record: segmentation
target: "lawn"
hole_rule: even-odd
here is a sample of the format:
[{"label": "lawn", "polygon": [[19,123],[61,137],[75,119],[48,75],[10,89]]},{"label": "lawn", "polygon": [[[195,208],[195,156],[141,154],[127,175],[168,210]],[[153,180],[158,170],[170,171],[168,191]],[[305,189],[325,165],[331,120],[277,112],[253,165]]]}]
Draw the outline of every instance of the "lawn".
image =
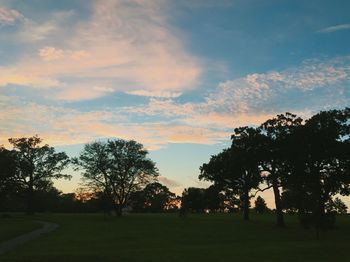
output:
[{"label": "lawn", "polygon": [[40,261],[59,262],[94,261],[98,262],[111,261],[216,261],[339,261],[343,261],[349,256],[348,251],[350,244],[350,216],[338,217],[337,229],[321,234],[321,239],[317,241],[315,231],[300,229],[294,216],[287,217],[288,228],[279,229],[274,226],[274,215],[254,215],[251,221],[245,223],[238,214],[191,215],[185,218],[180,218],[176,215],[171,214],[141,215],[130,215],[120,218],[114,217],[106,218],[99,214],[89,214],[73,215],[63,214],[61,215],[38,215],[35,219],[52,221],[61,225],[56,231],[24,245],[16,250],[0,257],[0,261],[20,261],[27,262]]},{"label": "lawn", "polygon": [[8,217],[5,215],[0,215],[0,243],[5,240],[10,239],[17,236],[33,230],[40,227],[41,226],[39,223],[24,217],[16,215],[12,215]]}]

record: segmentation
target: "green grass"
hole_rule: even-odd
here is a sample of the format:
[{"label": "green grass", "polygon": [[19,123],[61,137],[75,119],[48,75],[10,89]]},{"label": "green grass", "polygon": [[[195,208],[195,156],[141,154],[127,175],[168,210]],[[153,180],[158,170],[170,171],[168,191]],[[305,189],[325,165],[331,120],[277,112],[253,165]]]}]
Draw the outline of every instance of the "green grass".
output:
[{"label": "green grass", "polygon": [[348,257],[350,242],[350,216],[338,217],[337,229],[321,234],[321,239],[317,240],[314,230],[306,230],[299,228],[295,217],[287,217],[288,228],[279,229],[274,226],[274,215],[254,215],[251,221],[247,222],[242,221],[241,215],[235,214],[194,215],[184,218],[180,218],[175,215],[131,215],[121,218],[114,217],[106,218],[99,214],[84,215],[40,215],[37,219],[52,221],[61,225],[57,230],[43,237],[25,245],[12,252],[0,257],[0,261],[21,261],[25,262],[42,261],[54,262],[58,261],[71,262],[82,261],[86,262],[93,261],[123,261],[128,262],[139,261],[256,261],[345,261]]},{"label": "green grass", "polygon": [[9,239],[13,238],[17,236],[33,230],[40,227],[41,225],[35,221],[29,220],[26,218],[21,217],[17,216],[4,217],[0,217],[0,243]]}]

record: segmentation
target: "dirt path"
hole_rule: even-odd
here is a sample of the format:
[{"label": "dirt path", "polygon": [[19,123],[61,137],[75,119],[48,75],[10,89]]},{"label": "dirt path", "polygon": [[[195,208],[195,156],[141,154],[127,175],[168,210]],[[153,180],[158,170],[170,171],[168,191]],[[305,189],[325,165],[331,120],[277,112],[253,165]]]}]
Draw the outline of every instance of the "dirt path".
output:
[{"label": "dirt path", "polygon": [[0,255],[5,253],[27,242],[37,238],[44,234],[48,233],[56,229],[59,225],[51,222],[39,221],[35,221],[42,224],[42,227],[40,228],[25,234],[19,236],[4,242],[0,242]]}]

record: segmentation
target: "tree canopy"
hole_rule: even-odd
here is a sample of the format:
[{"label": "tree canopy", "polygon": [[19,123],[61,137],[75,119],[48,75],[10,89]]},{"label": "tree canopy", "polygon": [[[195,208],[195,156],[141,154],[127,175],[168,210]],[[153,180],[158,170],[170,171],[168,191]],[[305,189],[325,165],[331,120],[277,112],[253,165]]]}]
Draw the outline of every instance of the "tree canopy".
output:
[{"label": "tree canopy", "polygon": [[[333,198],[338,194],[346,196],[350,194],[350,108],[339,110],[322,111],[305,121],[291,113],[282,114],[266,121],[260,127],[239,127],[234,130],[231,147],[211,157],[208,163],[204,163],[200,168],[199,178],[210,181],[221,188],[231,190],[234,194],[239,196],[243,203],[244,218],[248,219],[250,197],[256,195],[249,193],[255,189],[263,191],[272,187],[275,198],[276,213],[278,226],[284,226],[283,209],[296,210],[299,214],[301,221],[306,221],[317,229],[326,229],[332,213],[326,207],[333,203]],[[266,187],[262,190],[259,186],[263,181]]]},{"label": "tree canopy", "polygon": [[41,188],[51,182],[52,179],[57,179],[62,178],[69,179],[71,175],[64,174],[63,171],[70,161],[68,156],[63,152],[55,152],[55,149],[46,144],[42,146],[42,139],[37,136],[32,137],[16,138],[10,138],[9,141],[13,148],[12,152],[14,157],[16,166],[15,177],[16,183],[20,186],[25,189],[27,201],[27,213],[33,213],[33,199],[35,190]]},{"label": "tree canopy", "polygon": [[128,203],[131,193],[141,189],[151,182],[155,181],[158,175],[158,171],[154,162],[147,157],[148,151],[144,149],[143,145],[132,140],[115,139],[104,142],[94,142],[86,145],[78,158],[74,159],[77,169],[82,170],[82,174],[87,186],[103,191],[107,201],[116,209],[117,214],[121,215],[122,209]]}]

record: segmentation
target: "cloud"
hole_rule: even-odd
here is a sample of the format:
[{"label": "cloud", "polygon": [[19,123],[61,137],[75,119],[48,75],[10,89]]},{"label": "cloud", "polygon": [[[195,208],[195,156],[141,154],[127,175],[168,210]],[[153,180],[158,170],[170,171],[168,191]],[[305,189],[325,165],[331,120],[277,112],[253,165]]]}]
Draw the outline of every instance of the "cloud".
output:
[{"label": "cloud", "polygon": [[[27,53],[16,63],[6,68],[18,76],[30,76],[36,79],[53,79],[60,83],[63,95],[56,95],[57,99],[76,100],[90,99],[109,94],[100,92],[97,96],[93,86],[104,86],[118,92],[123,92],[140,96],[161,97],[175,97],[197,86],[202,70],[202,66],[200,60],[186,51],[180,32],[169,25],[167,15],[168,10],[166,2],[154,0],[145,2],[136,0],[129,1],[117,0],[93,1],[91,8],[91,16],[83,21],[78,20],[74,11],[58,12],[53,12],[48,20],[39,22],[27,19],[19,33],[13,37],[19,41],[25,43],[32,48],[36,47],[37,52],[32,54]],[[64,83],[67,78],[71,79],[69,83]],[[80,92],[84,88],[84,93]]]},{"label": "cloud", "polygon": [[[0,126],[0,144],[7,144],[7,138],[11,137],[30,136],[37,133],[46,140],[46,142],[52,145],[61,145],[86,143],[92,140],[103,138],[113,138],[134,139],[146,145],[148,149],[153,150],[158,149],[169,143],[186,143],[215,144],[217,141],[229,136],[229,133],[202,127],[193,127],[183,124],[171,124],[166,121],[162,122],[141,123],[129,122],[128,114],[116,113],[113,109],[87,112],[56,106],[49,106],[15,100],[11,101],[5,100],[0,100],[0,104],[3,110],[0,113],[0,121],[7,124]],[[44,127],[41,123],[45,123]]]},{"label": "cloud", "polygon": [[36,76],[31,74],[24,74],[17,71],[19,70],[8,69],[1,67],[0,68],[0,86],[14,85],[27,86],[33,88],[45,88],[43,89],[54,87],[58,87],[60,84],[58,80],[52,78],[40,76]]},{"label": "cloud", "polygon": [[[35,46],[43,42],[49,42],[56,43],[63,40],[66,36],[67,32],[71,31],[71,21],[75,14],[73,10],[69,10],[67,11],[61,11],[51,12],[49,18],[46,20],[42,20],[38,21],[34,19],[30,19],[26,17],[23,20],[23,22],[17,33],[13,37],[13,41],[19,42],[25,44],[30,47]],[[28,59],[28,54],[26,54],[25,58]]]},{"label": "cloud", "polygon": [[350,24],[341,24],[337,25],[324,28],[318,31],[320,33],[330,33],[342,30],[345,30],[350,29]]},{"label": "cloud", "polygon": [[159,176],[158,178],[159,182],[165,185],[165,186],[170,187],[172,188],[181,186],[181,182],[180,184],[179,182],[172,179],[170,179],[164,176]]},{"label": "cloud", "polygon": [[[206,99],[206,103],[202,106],[207,111],[211,110],[216,112],[227,113],[232,115],[247,114],[256,114],[276,112],[276,106],[283,108],[282,100],[287,108],[290,103],[292,96],[298,95],[300,99],[298,103],[305,102],[303,97],[313,95],[313,97],[321,96],[317,92],[329,92],[331,96],[336,96],[338,100],[342,98],[336,93],[340,92],[346,88],[350,78],[350,57],[341,57],[327,60],[306,60],[301,65],[277,72],[277,71],[260,74],[251,74],[246,77],[223,82],[218,85],[216,92],[211,93]],[[310,106],[314,106],[311,101],[310,99]]]},{"label": "cloud", "polygon": [[[59,103],[54,103],[50,106],[37,104],[23,100],[12,100],[6,96],[0,97],[0,121],[7,124],[0,126],[1,144],[10,136],[26,136],[38,133],[52,145],[60,145],[85,143],[95,139],[115,137],[127,139],[134,139],[146,145],[148,149],[153,150],[159,149],[169,143],[185,143],[214,144],[229,140],[230,135],[235,127],[247,125],[258,125],[277,114],[290,111],[303,117],[307,117],[320,110],[348,106],[350,92],[349,88],[350,78],[350,57],[339,57],[326,60],[308,60],[299,65],[285,70],[250,74],[244,77],[219,83],[215,89],[205,94],[199,94],[203,100],[182,102],[179,98],[175,97],[162,98],[158,97],[149,97],[147,102],[132,106],[105,106],[95,111],[84,111],[66,108]],[[50,95],[54,94],[58,99],[71,100],[89,99],[108,95],[116,90],[107,85],[100,85],[90,82],[89,88],[85,89],[86,84],[72,89],[57,87],[50,90]]]},{"label": "cloud", "polygon": [[75,51],[71,50],[66,50],[58,49],[54,47],[47,46],[38,50],[38,55],[45,61],[52,61],[60,59],[75,60],[80,60],[90,56],[90,55],[87,51],[83,50],[79,50]]},{"label": "cloud", "polygon": [[72,101],[89,100],[104,96],[106,95],[114,92],[114,89],[106,87],[100,86],[94,86],[90,87],[88,86],[76,87],[72,88],[66,88],[61,91],[59,91],[55,97],[53,99],[63,100],[68,101]]},{"label": "cloud", "polygon": [[157,91],[139,90],[132,90],[134,91],[129,91],[125,92],[125,93],[133,95],[151,97],[155,97],[172,98],[178,97],[183,93],[179,92]]},{"label": "cloud", "polygon": [[18,21],[23,19],[24,17],[21,13],[14,9],[10,9],[2,7],[0,7],[0,27],[2,26],[11,25],[15,24]]},{"label": "cloud", "polygon": [[63,57],[63,50],[54,48],[55,47],[43,47],[45,48],[40,49],[38,53],[41,58],[45,61],[51,61],[59,59]]}]

